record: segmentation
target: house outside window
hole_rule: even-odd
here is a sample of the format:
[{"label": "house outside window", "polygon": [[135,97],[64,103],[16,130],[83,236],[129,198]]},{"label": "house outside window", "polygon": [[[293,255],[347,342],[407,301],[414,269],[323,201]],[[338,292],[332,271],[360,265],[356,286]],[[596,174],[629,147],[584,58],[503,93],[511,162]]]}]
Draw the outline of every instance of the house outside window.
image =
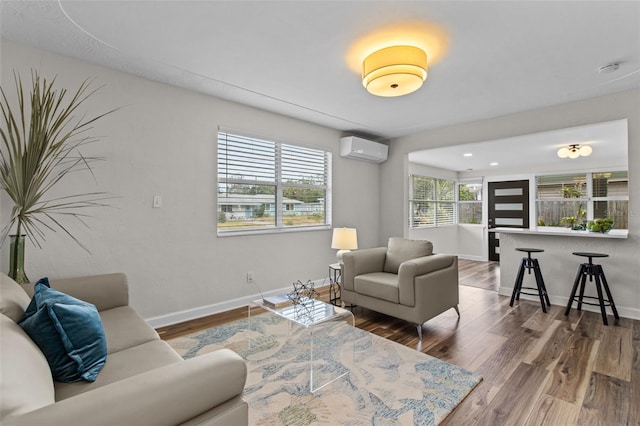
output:
[{"label": "house outside window", "polygon": [[456,218],[455,181],[446,179],[439,179],[431,177],[415,175],[410,175],[409,223],[412,228],[438,226],[455,224]]},{"label": "house outside window", "polygon": [[597,218],[613,218],[616,229],[628,229],[628,171],[615,171],[594,173],[589,172],[558,175],[542,175],[536,177],[536,205],[538,220],[538,226],[569,227],[573,229],[585,229],[586,223]]},{"label": "house outside window", "polygon": [[219,235],[232,235],[236,233],[279,231],[287,229],[310,229],[317,227],[324,229],[330,226],[329,203],[330,198],[331,156],[329,152],[278,142],[239,135],[220,131],[218,135],[217,227]]},{"label": "house outside window", "polygon": [[481,179],[476,181],[464,182],[458,183],[458,224],[482,224],[482,199],[483,187]]}]

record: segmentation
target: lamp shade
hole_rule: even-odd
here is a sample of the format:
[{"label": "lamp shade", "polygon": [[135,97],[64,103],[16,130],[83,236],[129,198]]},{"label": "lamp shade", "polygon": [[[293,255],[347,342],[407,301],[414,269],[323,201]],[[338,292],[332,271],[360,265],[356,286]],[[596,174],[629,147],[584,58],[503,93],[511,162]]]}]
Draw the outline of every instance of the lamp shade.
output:
[{"label": "lamp shade", "polygon": [[377,51],[366,57],[363,62],[362,82],[367,91],[377,96],[390,97],[406,95],[419,89],[427,77],[427,55],[422,49],[412,46],[392,46]]},{"label": "lamp shade", "polygon": [[333,233],[331,247],[332,249],[345,250],[350,250],[358,248],[357,241],[357,233],[355,228],[334,228]]}]

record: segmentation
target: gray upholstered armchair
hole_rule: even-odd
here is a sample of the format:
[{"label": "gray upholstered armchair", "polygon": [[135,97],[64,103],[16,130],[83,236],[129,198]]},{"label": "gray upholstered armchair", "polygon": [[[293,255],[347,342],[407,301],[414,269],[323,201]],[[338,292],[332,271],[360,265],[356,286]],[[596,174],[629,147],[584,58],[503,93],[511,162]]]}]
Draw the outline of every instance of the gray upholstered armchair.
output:
[{"label": "gray upholstered armchair", "polygon": [[342,301],[360,306],[417,324],[418,336],[422,339],[422,324],[428,320],[451,308],[455,309],[458,314],[459,293],[458,288],[458,256],[439,254],[433,254],[432,242],[397,238],[389,238],[388,247],[366,249],[345,253],[343,257],[342,288],[341,293]]}]

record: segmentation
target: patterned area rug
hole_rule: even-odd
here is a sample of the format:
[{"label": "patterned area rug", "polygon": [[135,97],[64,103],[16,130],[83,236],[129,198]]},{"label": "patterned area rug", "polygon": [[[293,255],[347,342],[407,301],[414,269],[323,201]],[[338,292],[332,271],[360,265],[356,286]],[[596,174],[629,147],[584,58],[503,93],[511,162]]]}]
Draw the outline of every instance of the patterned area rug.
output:
[{"label": "patterned area rug", "polygon": [[[249,320],[241,320],[168,341],[185,359],[225,347],[234,350],[247,361],[248,375],[244,396],[249,405],[249,421],[251,425],[435,425],[443,420],[481,380],[480,376],[417,351],[351,326],[343,322],[327,323],[313,329],[313,336],[308,331],[272,314],[261,314]],[[313,393],[309,392],[311,373],[315,389],[326,382],[333,381]]]}]

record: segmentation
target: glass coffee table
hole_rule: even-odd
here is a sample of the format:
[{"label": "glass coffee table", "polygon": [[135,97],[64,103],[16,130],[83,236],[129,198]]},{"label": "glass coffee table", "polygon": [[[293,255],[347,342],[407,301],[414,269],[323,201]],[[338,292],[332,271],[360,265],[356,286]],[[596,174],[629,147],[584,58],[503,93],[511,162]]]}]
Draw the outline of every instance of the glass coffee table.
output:
[{"label": "glass coffee table", "polygon": [[347,370],[332,377],[327,375],[321,365],[316,365],[323,360],[314,358],[314,348],[320,343],[327,344],[327,341],[319,342],[319,339],[327,339],[326,327],[330,327],[332,322],[346,322],[355,327],[355,319],[353,313],[346,309],[314,299],[303,297],[299,303],[277,308],[271,307],[264,303],[262,299],[254,300],[248,308],[248,315],[249,329],[251,329],[251,322],[252,308],[258,307],[289,321],[289,332],[292,325],[301,327],[308,333],[309,341],[309,379],[311,394],[349,373]]}]

